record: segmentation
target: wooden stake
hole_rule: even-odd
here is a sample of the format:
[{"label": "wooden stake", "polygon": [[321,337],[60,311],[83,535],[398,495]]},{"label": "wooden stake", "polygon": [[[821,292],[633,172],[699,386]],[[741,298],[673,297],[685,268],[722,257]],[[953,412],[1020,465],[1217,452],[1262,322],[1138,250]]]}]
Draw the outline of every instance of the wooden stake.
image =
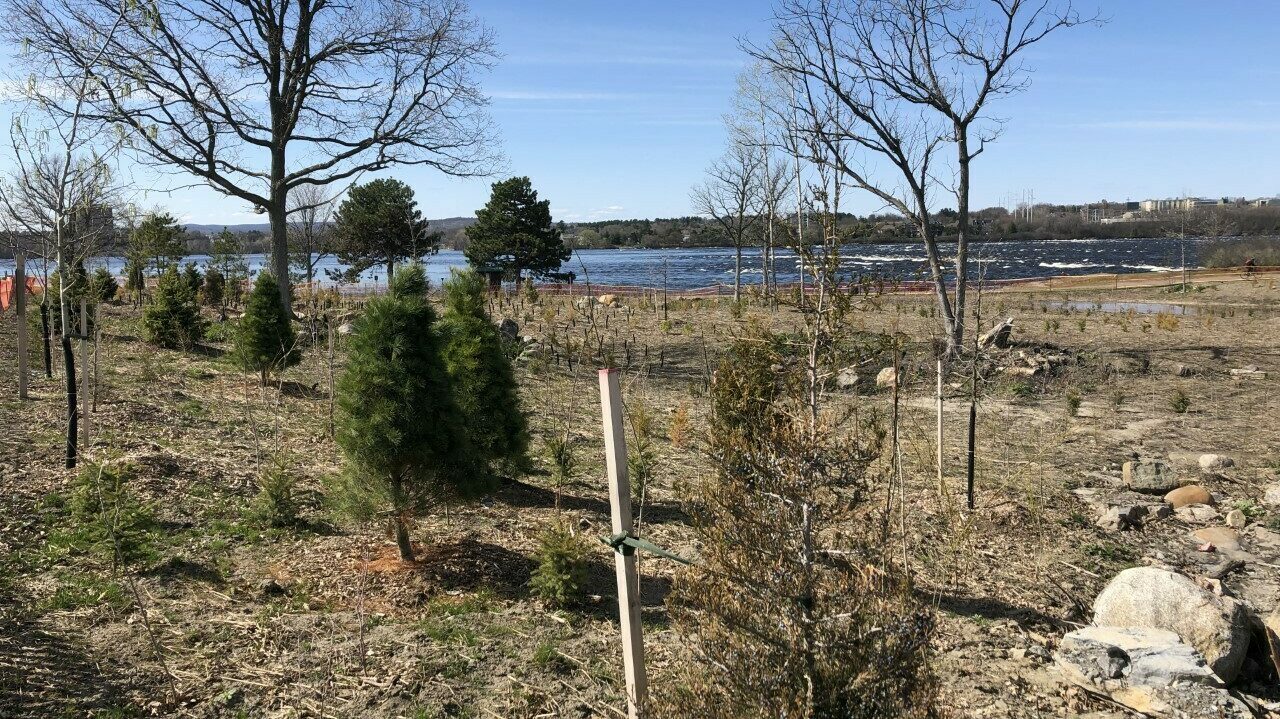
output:
[{"label": "wooden stake", "polygon": [[90,441],[91,421],[89,409],[91,400],[90,379],[91,372],[88,360],[89,343],[88,334],[88,322],[87,301],[82,298],[80,304],[80,332],[81,338],[80,353],[81,375],[81,414],[83,415],[82,424],[81,440],[83,450],[87,453]]},{"label": "wooden stake", "polygon": [[26,289],[25,254],[20,252],[15,254],[14,290],[16,294],[15,303],[17,325],[18,381],[19,400],[28,400],[28,362],[27,339],[28,331],[26,309]]},{"label": "wooden stake", "polygon": [[[627,465],[627,452],[618,369],[601,369],[599,377],[611,510],[612,531],[614,535],[629,535],[632,529],[631,494]],[[638,579],[635,554],[628,548],[620,548],[615,553],[615,569],[619,595],[619,612],[628,700],[628,719],[638,719],[647,698],[647,686],[640,612]]]},{"label": "wooden stake", "polygon": [[939,358],[936,365],[937,371],[937,382],[936,401],[937,421],[936,436],[937,444],[936,453],[937,475],[940,493],[945,491],[944,485],[943,456],[943,414],[944,410],[943,389],[943,378],[944,364],[943,359]]}]

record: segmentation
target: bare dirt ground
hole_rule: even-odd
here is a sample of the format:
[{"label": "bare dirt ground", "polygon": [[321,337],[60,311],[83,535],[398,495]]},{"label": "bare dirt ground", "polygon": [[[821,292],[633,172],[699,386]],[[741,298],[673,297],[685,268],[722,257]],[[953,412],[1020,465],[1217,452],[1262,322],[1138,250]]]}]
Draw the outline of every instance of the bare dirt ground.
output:
[{"label": "bare dirt ground", "polygon": [[[403,565],[380,527],[348,524],[323,504],[323,478],[339,471],[341,459],[328,433],[327,362],[319,346],[278,385],[264,390],[230,363],[219,340],[188,354],[156,349],[141,341],[136,309],[106,306],[91,458],[135,467],[128,489],[155,518],[136,557],[121,569],[75,534],[68,508],[76,472],[62,468],[63,399],[59,380],[34,372],[30,402],[16,400],[14,322],[6,314],[0,339],[0,716],[391,717],[622,716],[623,708],[610,551],[594,542],[587,605],[573,610],[548,610],[528,590],[539,530],[557,516],[541,438],[570,429],[580,465],[560,509],[590,537],[609,533],[595,366],[563,359],[565,348],[593,342],[624,370],[627,409],[652,415],[659,470],[644,511],[643,534],[682,555],[696,556],[682,489],[715,471],[701,450],[707,377],[725,343],[752,321],[794,330],[794,310],[753,306],[738,314],[716,300],[672,301],[666,323],[659,307],[635,297],[596,311],[594,331],[568,298],[510,299],[494,309],[541,342],[519,364],[522,398],[530,420],[538,472],[509,481],[489,499],[424,518],[413,531],[422,553],[417,565]],[[1105,531],[1070,490],[1104,485],[1130,457],[1210,452],[1232,456],[1235,467],[1199,479],[1226,507],[1244,507],[1254,525],[1280,527],[1280,512],[1261,503],[1265,486],[1280,479],[1279,292],[1275,278],[1202,277],[1186,295],[1164,287],[1022,288],[982,297],[982,324],[1010,316],[1025,353],[1058,347],[1071,359],[1030,377],[994,372],[983,385],[977,416],[976,511],[964,509],[967,397],[960,373],[948,378],[943,483],[934,474],[933,368],[924,348],[936,325],[927,296],[865,298],[849,319],[849,331],[902,332],[914,340],[903,404],[904,457],[907,463],[906,544],[920,592],[939,612],[934,658],[947,714],[973,717],[1128,716],[1125,711],[1064,683],[1048,659],[1062,633],[1088,621],[1092,599],[1111,577],[1127,566],[1158,562],[1193,572],[1211,561],[1187,537],[1192,527],[1173,517],[1132,532]],[[662,605],[677,565],[649,556],[641,561],[646,643],[654,691],[685,653]],[[295,530],[267,530],[252,517],[258,476],[277,461],[298,477],[304,524]],[[1225,583],[1268,612],[1276,606],[1280,575],[1272,557],[1229,576]],[[880,357],[859,368],[857,388],[832,391],[831,401],[887,409],[890,395],[874,386]],[[688,438],[669,439],[671,419],[681,407],[689,416]],[[1112,302],[1173,303],[1190,309],[1141,312]],[[1241,688],[1265,702],[1280,698],[1274,687],[1248,682]],[[1234,379],[1228,371],[1253,364],[1269,379]],[[998,363],[1017,364],[1016,348]]]}]

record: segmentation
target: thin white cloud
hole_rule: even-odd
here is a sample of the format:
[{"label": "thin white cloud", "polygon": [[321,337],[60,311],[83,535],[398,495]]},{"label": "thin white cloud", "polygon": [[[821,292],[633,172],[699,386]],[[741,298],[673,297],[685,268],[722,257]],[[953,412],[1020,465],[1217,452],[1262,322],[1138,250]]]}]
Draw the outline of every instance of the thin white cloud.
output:
[{"label": "thin white cloud", "polygon": [[634,94],[597,92],[551,91],[539,90],[497,90],[489,93],[490,98],[500,100],[523,101],[588,101],[611,100],[633,99],[640,96]]},{"label": "thin white cloud", "polygon": [[670,66],[710,68],[738,68],[747,64],[746,58],[714,57],[697,57],[686,55],[622,54],[614,53],[603,53],[596,55],[568,53],[559,55],[526,55],[508,59],[514,62],[525,64],[562,65],[569,64],[660,66]]},{"label": "thin white cloud", "polygon": [[1123,120],[1081,123],[1078,127],[1093,129],[1143,130],[1154,131],[1208,131],[1231,132],[1271,132],[1280,131],[1280,122],[1270,121],[1250,121],[1215,119],[1170,119],[1166,120],[1154,119]]},{"label": "thin white cloud", "polygon": [[611,205],[605,207],[582,212],[573,212],[566,210],[561,210],[553,211],[553,215],[558,219],[568,221],[588,221],[602,219],[617,215],[624,211],[625,207],[618,205]]}]

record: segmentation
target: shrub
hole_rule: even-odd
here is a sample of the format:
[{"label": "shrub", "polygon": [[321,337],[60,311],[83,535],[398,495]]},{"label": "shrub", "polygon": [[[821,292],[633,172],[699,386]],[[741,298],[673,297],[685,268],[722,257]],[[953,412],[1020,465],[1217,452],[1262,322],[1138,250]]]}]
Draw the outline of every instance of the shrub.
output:
[{"label": "shrub", "polygon": [[688,440],[689,426],[689,417],[687,405],[682,402],[673,412],[668,430],[668,438],[672,445],[677,448],[684,448]]},{"label": "shrub", "polygon": [[556,490],[556,506],[559,507],[559,496],[562,489],[571,481],[576,465],[576,458],[573,450],[571,438],[567,431],[563,434],[555,434],[548,437],[545,444],[547,456],[552,465],[552,480]]},{"label": "shrub", "polygon": [[1175,413],[1182,414],[1186,413],[1191,408],[1191,399],[1183,389],[1177,388],[1173,394],[1169,403],[1171,408]]},{"label": "shrub", "polygon": [[587,578],[587,557],[590,550],[584,541],[563,523],[555,522],[547,527],[540,535],[537,554],[538,566],[531,577],[530,585],[535,595],[552,606],[563,607],[575,605],[581,602]]},{"label": "shrub", "polygon": [[356,518],[370,519],[390,514],[402,560],[413,561],[414,555],[408,532],[410,520],[451,498],[472,496],[489,488],[489,475],[479,469],[442,359],[433,310],[426,296],[426,280],[421,265],[413,264],[398,270],[390,284],[390,292],[369,302],[348,340],[348,362],[337,388],[338,420],[337,442],[347,461],[346,471],[333,481],[332,496],[339,509]]},{"label": "shrub", "polygon": [[189,262],[185,267],[183,274],[183,278],[191,288],[192,294],[198,297],[203,284],[203,278],[202,274],[197,266],[194,262]]},{"label": "shrub", "polygon": [[1257,266],[1280,266],[1280,240],[1273,238],[1245,238],[1218,243],[1204,253],[1202,262],[1205,266],[1213,268],[1243,266],[1247,260],[1252,258]]},{"label": "shrub", "polygon": [[171,265],[160,277],[153,300],[144,310],[142,322],[145,336],[151,342],[165,348],[188,348],[203,338],[204,324],[194,294],[189,285],[178,272],[176,265]]},{"label": "shrub", "polygon": [[1078,393],[1071,391],[1066,394],[1066,403],[1068,416],[1073,417],[1077,416],[1082,403],[1082,398]]},{"label": "shrub", "polygon": [[97,267],[90,282],[90,291],[93,297],[102,302],[110,302],[114,299],[119,289],[119,285],[114,275],[104,266]]},{"label": "shrub", "polygon": [[527,469],[528,438],[526,421],[522,413],[512,363],[504,349],[502,336],[485,311],[485,283],[479,274],[469,271],[454,272],[444,286],[444,314],[440,323],[440,331],[444,342],[443,355],[455,400],[464,417],[466,431],[479,457],[491,470],[522,471]]},{"label": "shrub", "polygon": [[[688,717],[929,717],[933,679],[927,663],[933,616],[879,542],[880,530],[857,518],[865,516],[873,487],[885,479],[873,470],[884,440],[884,429],[859,422],[855,427],[841,427],[836,413],[821,412],[818,422],[805,421],[805,409],[814,409],[804,368],[787,369],[789,348],[775,336],[763,333],[734,342],[716,372],[711,388],[712,410],[708,443],[717,472],[697,488],[694,525],[703,561],[680,575],[668,604],[691,654],[699,659],[687,665],[686,678],[656,699],[655,716]],[[821,368],[838,366],[832,357]]]},{"label": "shrub", "polygon": [[258,481],[259,491],[252,504],[250,514],[252,518],[262,525],[269,528],[285,528],[297,525],[299,521],[299,507],[295,497],[296,478],[292,474],[284,461],[276,459],[262,474]]},{"label": "shrub", "polygon": [[127,484],[132,474],[132,468],[128,466],[113,467],[101,464],[91,463],[85,465],[75,477],[68,505],[71,514],[72,528],[69,534],[51,538],[51,543],[61,541],[73,549],[116,559],[127,564],[151,558],[151,534],[157,526],[150,510],[136,500],[128,490]]},{"label": "shrub", "polygon": [[226,279],[222,273],[215,268],[208,268],[205,274],[204,281],[200,296],[202,301],[205,305],[217,307],[222,305],[226,290]]},{"label": "shrub", "polygon": [[273,370],[278,372],[299,362],[301,357],[288,309],[282,305],[278,285],[273,275],[264,272],[260,274],[246,304],[244,316],[240,319],[235,336],[234,360],[245,370],[258,372],[263,386],[267,383]]}]

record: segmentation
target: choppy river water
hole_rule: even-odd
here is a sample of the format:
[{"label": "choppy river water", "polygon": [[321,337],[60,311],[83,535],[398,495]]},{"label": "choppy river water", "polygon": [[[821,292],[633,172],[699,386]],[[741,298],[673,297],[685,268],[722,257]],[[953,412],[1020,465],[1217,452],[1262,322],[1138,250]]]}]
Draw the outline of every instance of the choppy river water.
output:
[{"label": "choppy river water", "polygon": [[[1188,267],[1198,266],[1201,252],[1216,240],[1159,239],[1081,239],[1077,240],[989,242],[971,246],[971,258],[980,260],[985,278],[994,280],[1103,273],[1131,273],[1181,268],[1184,243]],[[593,284],[659,286],[665,285],[676,291],[733,283],[734,253],[733,248],[698,248],[694,249],[602,249],[577,251],[563,269],[574,271],[580,283],[585,274]],[[849,276],[866,275],[902,280],[923,279],[927,262],[921,244],[851,244],[842,251],[841,269]],[[448,277],[451,268],[463,267],[467,262],[460,251],[443,250],[425,259],[429,277],[437,283]],[[799,280],[799,264],[791,251],[779,251],[777,266],[779,282]],[[744,249],[744,283],[760,282],[761,269],[759,248]],[[123,271],[122,257],[100,257],[87,262],[90,269],[104,264],[115,273]],[[377,267],[366,272],[362,279],[367,283],[385,283],[385,271]],[[264,254],[248,255],[252,273],[261,269],[268,260]],[[12,274],[14,261],[0,258],[0,276]],[[342,267],[330,257],[321,263],[322,270]],[[200,254],[184,259],[202,266],[208,258]],[[954,250],[954,244],[944,244],[939,248],[948,257]]]}]

